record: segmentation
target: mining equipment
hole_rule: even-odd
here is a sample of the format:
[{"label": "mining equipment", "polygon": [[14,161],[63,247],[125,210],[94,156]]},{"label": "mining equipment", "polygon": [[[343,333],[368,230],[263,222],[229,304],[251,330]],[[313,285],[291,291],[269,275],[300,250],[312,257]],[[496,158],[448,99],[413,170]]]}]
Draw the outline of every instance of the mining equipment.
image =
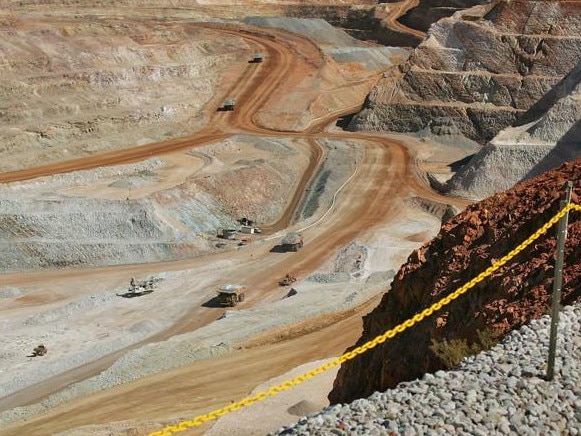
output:
[{"label": "mining equipment", "polygon": [[279,285],[282,286],[288,286],[297,281],[297,278],[291,274],[289,273],[287,273],[283,279],[279,281]]},{"label": "mining equipment", "polygon": [[229,98],[225,100],[223,105],[222,108],[223,111],[234,111],[235,107],[235,99],[233,98]]},{"label": "mining equipment", "polygon": [[290,232],[285,236],[281,242],[282,247],[283,251],[289,251],[296,252],[303,247],[303,239],[302,235],[296,232]]},{"label": "mining equipment", "polygon": [[47,349],[43,344],[39,345],[33,349],[32,356],[43,356],[47,354]]},{"label": "mining equipment", "polygon": [[263,61],[263,54],[261,53],[255,53],[253,56],[252,60],[249,62],[254,63],[262,63]]},{"label": "mining equipment", "polygon": [[221,287],[217,290],[219,303],[223,306],[233,307],[245,300],[245,292],[246,288],[241,285],[228,284]]},{"label": "mining equipment", "polygon": [[142,281],[137,281],[132,276],[130,283],[128,291],[135,294],[144,293],[148,293],[153,292],[157,285],[157,283],[162,280],[157,277],[152,277]]}]

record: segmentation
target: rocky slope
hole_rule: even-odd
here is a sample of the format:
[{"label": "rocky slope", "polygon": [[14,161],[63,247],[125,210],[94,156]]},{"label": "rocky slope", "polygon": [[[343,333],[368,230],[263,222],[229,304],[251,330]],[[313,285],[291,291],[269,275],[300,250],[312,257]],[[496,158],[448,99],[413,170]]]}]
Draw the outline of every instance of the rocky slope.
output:
[{"label": "rocky slope", "polygon": [[[485,342],[496,340],[516,328],[547,313],[550,303],[554,270],[555,230],[552,229],[498,271],[441,311],[391,340],[342,366],[329,397],[332,403],[347,402],[396,386],[401,381],[413,380],[428,372],[434,372],[445,367],[444,362],[430,349],[434,339],[449,356],[460,347],[485,346]],[[573,201],[578,202],[581,191],[581,161],[575,161],[520,184],[513,189],[496,195],[471,206],[443,226],[436,238],[421,248],[413,252],[394,278],[391,289],[383,298],[379,306],[364,319],[364,332],[357,345],[362,344],[412,316],[455,290],[506,254],[548,221],[559,210],[559,199],[563,198],[566,181],[574,181]],[[563,285],[563,304],[570,304],[581,299],[581,222],[578,212],[572,212],[569,219]]]},{"label": "rocky slope", "polygon": [[235,136],[180,157],[181,167],[167,158],[154,158],[138,163],[70,173],[0,186],[0,272],[50,268],[78,267],[153,262],[195,256],[217,249],[216,244],[223,241],[215,238],[220,228],[236,228],[238,217],[248,217],[260,224],[274,222],[284,211],[286,201],[307,165],[308,157],[292,148],[292,143],[283,139],[266,139],[258,141],[249,137]]},{"label": "rocky slope", "polygon": [[350,404],[339,404],[328,407],[317,414],[301,418],[295,425],[283,427],[276,434],[289,436],[311,434],[321,435],[334,434],[396,435],[409,434],[459,434],[464,435],[513,434],[532,436],[541,434],[578,435],[581,424],[581,348],[581,305],[565,307],[560,315],[557,345],[555,378],[551,381],[544,380],[549,341],[550,317],[546,316],[514,331],[500,344],[487,351],[466,359],[452,371],[439,371],[434,374],[426,374],[423,379],[403,383],[385,392],[376,392],[368,398],[354,401]]},{"label": "rocky slope", "polygon": [[478,5],[489,4],[491,0],[418,0],[418,4],[398,20],[403,24],[412,28],[427,32],[431,25],[441,19],[452,16],[456,12]]},{"label": "rocky slope", "polygon": [[[304,17],[323,18],[334,26],[339,27],[358,39],[367,40],[374,40],[381,44],[388,46],[395,46],[416,47],[423,39],[421,33],[427,31],[432,24],[441,19],[452,15],[457,11],[481,4],[489,4],[489,0],[420,0],[412,2],[398,1],[383,2],[373,1],[353,2],[349,5],[339,5],[335,1],[332,5],[309,2],[309,4],[291,4],[285,3],[284,15],[294,17]],[[394,22],[394,11],[397,15],[397,21]]]},{"label": "rocky slope", "polygon": [[513,124],[519,115],[528,110],[555,84],[572,70],[581,57],[581,4],[576,2],[542,2],[521,0],[508,2],[501,1],[485,6],[477,6],[439,21],[430,28],[427,38],[418,46],[405,64],[389,71],[370,94],[363,111],[352,120],[350,128],[356,130],[385,130],[434,134],[443,129],[443,133],[454,130],[473,140],[483,143],[490,140],[501,130]]},{"label": "rocky slope", "polygon": [[452,192],[473,198],[481,198],[509,188],[521,180],[532,177],[558,166],[564,162],[580,157],[581,151],[579,144],[581,137],[581,61],[573,70],[524,114],[515,125],[502,131],[484,147],[448,181],[447,188]]},{"label": "rocky slope", "polygon": [[190,21],[179,20],[118,18],[104,17],[108,11],[103,10],[97,15],[43,18],[22,9],[4,15],[0,10],[0,71],[2,78],[0,87],[0,171],[7,171],[91,154],[185,135],[197,130],[207,121],[202,109],[214,96],[215,89],[222,75],[228,67],[244,64],[243,52],[250,56],[251,50],[244,41],[192,26]]}]

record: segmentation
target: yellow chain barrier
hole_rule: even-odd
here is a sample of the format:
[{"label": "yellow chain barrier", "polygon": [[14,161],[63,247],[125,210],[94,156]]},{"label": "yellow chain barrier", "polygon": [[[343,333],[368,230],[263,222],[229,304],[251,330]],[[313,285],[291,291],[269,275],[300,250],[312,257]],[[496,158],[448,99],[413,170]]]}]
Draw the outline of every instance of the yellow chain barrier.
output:
[{"label": "yellow chain barrier", "polygon": [[166,436],[202,425],[203,423],[217,419],[222,416],[248,406],[285,391],[362,354],[411,327],[425,318],[440,310],[462,295],[496,271],[517,255],[533,242],[548,231],[554,225],[571,209],[581,211],[581,206],[569,203],[532,235],[510,252],[471,280],[447,296],[403,322],[373,339],[333,360],[305,373],[285,382],[226,406],[203,415],[198,416],[191,420],[183,421],[177,424],[168,426],[159,431],[152,432],[147,436]]}]

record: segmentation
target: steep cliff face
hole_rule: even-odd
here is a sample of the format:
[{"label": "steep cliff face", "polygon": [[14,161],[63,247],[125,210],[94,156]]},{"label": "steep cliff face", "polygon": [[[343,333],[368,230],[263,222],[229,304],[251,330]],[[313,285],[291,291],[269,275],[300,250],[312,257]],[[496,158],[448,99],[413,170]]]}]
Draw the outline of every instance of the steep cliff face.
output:
[{"label": "steep cliff face", "polygon": [[363,111],[353,119],[350,128],[356,130],[386,130],[404,132],[434,132],[442,122],[460,130],[468,138],[483,143],[489,141],[501,130],[513,124],[519,115],[528,109],[571,70],[581,58],[581,3],[573,2],[515,0],[474,7],[439,21],[430,28],[427,38],[415,50],[406,63],[386,74],[369,96]]},{"label": "steep cliff face", "polygon": [[294,4],[286,3],[284,15],[294,17],[323,18],[331,24],[341,28],[354,37],[364,40],[374,40],[383,45],[392,46],[416,47],[423,39],[422,32],[426,32],[432,24],[442,18],[448,17],[457,11],[481,4],[488,4],[491,0],[419,0],[412,2],[396,1],[385,2],[381,1],[351,2],[349,6],[345,5],[339,5],[334,1],[332,5],[326,4]]},{"label": "steep cliff face", "polygon": [[502,131],[473,157],[467,165],[460,169],[448,183],[449,190],[458,194],[475,198],[482,198],[509,188],[521,180],[532,177],[561,165],[565,161],[573,160],[581,156],[581,61],[571,72],[519,119],[515,125]]},{"label": "steep cliff face", "polygon": [[489,4],[491,0],[418,0],[418,5],[411,9],[403,16],[399,20],[402,24],[422,31],[427,32],[431,25],[441,19],[452,16],[456,12],[478,5]]},{"label": "steep cliff face", "polygon": [[[444,225],[435,239],[412,253],[395,277],[390,291],[385,294],[379,306],[364,318],[364,332],[357,345],[362,344],[412,316],[455,290],[484,270],[532,234],[552,217],[558,210],[567,180],[574,181],[573,201],[578,202],[581,195],[581,161],[576,161],[520,184],[513,189],[496,195],[473,205]],[[329,397],[332,403],[347,402],[393,387],[400,382],[415,379],[426,373],[444,368],[444,364],[430,348],[432,339],[438,342],[464,339],[468,345],[479,343],[479,334],[484,333],[495,338],[500,338],[509,331],[548,312],[552,289],[556,232],[553,228],[502,268],[445,308],[410,329],[342,366]],[[570,212],[563,283],[563,304],[570,304],[581,299],[581,215],[577,212]]]},{"label": "steep cliff face", "polygon": [[177,19],[173,21],[108,17],[107,11],[101,15],[81,14],[71,18],[43,18],[34,13],[16,12],[6,20],[0,7],[0,96],[0,171],[9,171],[92,154],[186,135],[201,128],[208,118],[201,110],[213,101],[221,76],[234,65],[243,65],[242,56],[251,56],[252,50],[244,41],[234,38],[225,38],[220,33],[192,27],[189,21]]}]

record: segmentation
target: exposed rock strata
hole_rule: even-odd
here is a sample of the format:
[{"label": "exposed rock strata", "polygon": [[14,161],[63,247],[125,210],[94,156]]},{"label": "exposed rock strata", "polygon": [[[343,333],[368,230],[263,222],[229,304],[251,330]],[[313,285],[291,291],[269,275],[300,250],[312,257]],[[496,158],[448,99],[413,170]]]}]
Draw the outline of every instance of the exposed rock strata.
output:
[{"label": "exposed rock strata", "polygon": [[502,131],[468,162],[448,183],[448,189],[458,194],[475,198],[481,198],[509,188],[518,182],[559,166],[564,162],[580,158],[581,152],[581,61],[571,73],[542,98],[513,126]]},{"label": "exposed rock strata", "polygon": [[[317,5],[312,2],[308,5],[303,4],[299,5],[291,4],[285,6],[285,16],[298,17],[323,18],[331,24],[341,28],[354,37],[364,40],[374,40],[383,45],[392,46],[416,47],[422,40],[419,36],[397,26],[389,20],[392,9],[398,9],[403,2],[396,1],[384,2],[372,1],[362,2],[354,2],[350,5]],[[441,19],[452,15],[457,11],[481,4],[489,4],[490,0],[432,0],[426,1],[420,0],[417,5],[410,5],[411,9],[396,21],[413,30],[427,31],[432,24]]]},{"label": "exposed rock strata", "polygon": [[350,128],[356,130],[386,130],[404,132],[416,132],[422,129],[430,129],[435,119],[449,119],[468,138],[483,143],[490,140],[501,130],[513,124],[518,116],[530,108],[575,66],[581,58],[581,3],[512,1],[486,6],[478,6],[439,21],[431,28],[425,41],[418,46],[405,64],[387,73],[370,94],[362,112],[352,120]]},{"label": "exposed rock strata", "polygon": [[[559,200],[563,197],[566,180],[572,180],[575,185],[573,201],[578,202],[581,194],[581,161],[576,161],[520,184],[515,188],[475,204],[443,225],[437,237],[421,248],[413,252],[397,274],[389,291],[375,310],[364,318],[364,332],[357,345],[362,344],[405,320],[449,294],[487,268],[536,231],[559,210]],[[392,339],[342,366],[329,397],[332,403],[351,401],[396,386],[399,382],[416,379],[425,373],[443,369],[444,365],[429,348],[432,338],[439,342],[443,340],[464,339],[470,344],[479,342],[478,332],[487,332],[496,338],[548,312],[554,272],[555,228],[547,233],[499,270],[441,311]],[[569,219],[563,285],[563,304],[570,304],[581,298],[581,223],[579,212],[572,212]]]},{"label": "exposed rock strata", "polygon": [[193,28],[188,21],[130,20],[92,16],[43,20],[31,14],[14,15],[11,20],[3,20],[0,10],[0,75],[0,171],[7,171],[109,150],[186,135],[200,128],[206,120],[200,110],[214,97],[214,90],[225,68],[242,62],[239,57],[250,49],[244,41],[234,38],[225,38],[207,29]]},{"label": "exposed rock strata", "polygon": [[[216,249],[214,236],[220,228],[234,228],[237,224],[236,219],[242,216],[249,217],[261,224],[275,221],[283,212],[288,198],[298,179],[298,174],[307,166],[307,158],[283,140],[253,140],[238,136],[204,148],[198,148],[191,160],[192,173],[162,189],[167,173],[177,169],[158,158],[136,164],[56,175],[31,181],[0,186],[0,272],[53,268],[64,268],[156,262],[196,256]],[[196,171],[196,157],[203,162]],[[91,185],[95,191],[86,190]],[[248,159],[239,159],[242,154]]]},{"label": "exposed rock strata", "polygon": [[431,25],[441,19],[452,16],[454,13],[476,5],[489,4],[490,0],[419,0],[417,6],[412,9],[398,20],[406,26],[427,32]]},{"label": "exposed rock strata", "polygon": [[322,18],[334,26],[341,28],[354,37],[363,40],[374,40],[381,44],[389,46],[397,46],[414,47],[418,45],[421,41],[418,37],[394,28],[385,20],[384,11],[386,8],[386,4],[376,4],[372,5],[353,5],[349,7],[340,7],[336,5],[329,6],[305,5],[298,6],[294,5],[287,6],[284,15],[300,17],[313,17]]}]

